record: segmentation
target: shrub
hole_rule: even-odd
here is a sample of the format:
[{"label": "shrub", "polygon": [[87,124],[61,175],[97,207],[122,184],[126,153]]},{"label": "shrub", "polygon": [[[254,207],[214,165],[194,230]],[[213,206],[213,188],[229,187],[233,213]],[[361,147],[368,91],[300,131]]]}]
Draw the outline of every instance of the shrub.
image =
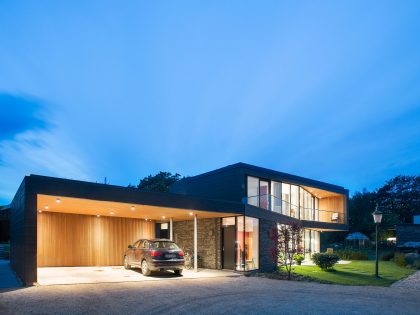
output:
[{"label": "shrub", "polygon": [[381,261],[389,261],[393,259],[395,254],[394,252],[387,252],[383,254],[382,254],[380,258]]},{"label": "shrub", "polygon": [[341,259],[346,260],[368,260],[368,256],[366,252],[357,251],[346,249],[342,250],[339,250],[334,253]]},{"label": "shrub", "polygon": [[415,260],[412,266],[413,268],[418,269],[420,270],[420,259],[416,260]]},{"label": "shrub", "polygon": [[322,253],[316,253],[312,255],[312,261],[323,270],[331,270],[335,264],[339,261],[340,257],[334,254]]},{"label": "shrub", "polygon": [[405,267],[407,265],[406,258],[405,254],[401,253],[395,253],[394,258],[394,260],[395,264],[396,264],[401,267]]},{"label": "shrub", "polygon": [[303,254],[297,253],[298,254],[294,254],[293,259],[293,260],[297,262],[298,265],[302,264],[301,263],[304,259],[305,258]]}]

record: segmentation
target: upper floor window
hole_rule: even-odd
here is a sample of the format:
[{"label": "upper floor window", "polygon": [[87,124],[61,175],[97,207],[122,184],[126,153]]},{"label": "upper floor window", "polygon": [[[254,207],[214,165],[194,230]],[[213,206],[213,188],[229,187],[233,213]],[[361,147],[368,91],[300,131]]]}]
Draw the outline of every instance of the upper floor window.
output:
[{"label": "upper floor window", "polygon": [[248,176],[247,179],[247,192],[248,204],[256,206],[265,209],[269,209],[269,181],[260,180],[259,178]]}]

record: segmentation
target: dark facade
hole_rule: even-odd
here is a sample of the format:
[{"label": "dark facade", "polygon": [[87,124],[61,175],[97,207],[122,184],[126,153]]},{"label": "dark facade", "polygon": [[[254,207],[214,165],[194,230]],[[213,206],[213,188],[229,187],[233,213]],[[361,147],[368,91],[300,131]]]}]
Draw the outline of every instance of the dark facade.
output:
[{"label": "dark facade", "polygon": [[[242,250],[235,247],[236,263],[244,264],[243,270],[247,270],[245,265],[246,255],[252,250],[258,249],[258,253],[251,263],[261,270],[272,270],[275,266],[271,253],[272,249],[275,245],[269,237],[270,230],[277,228],[277,224],[287,224],[293,222],[301,222],[305,228],[318,231],[347,230],[347,201],[348,191],[342,187],[249,165],[240,163],[182,180],[172,186],[170,193],[143,192],[135,188],[131,188],[35,175],[25,176],[10,206],[10,219],[11,265],[24,283],[31,284],[37,281],[37,215],[38,209],[37,196],[43,195],[85,199],[95,201],[106,201],[155,207],[156,211],[166,208],[180,209],[187,212],[197,210],[212,213],[214,218],[198,219],[198,254],[201,258],[202,267],[219,269],[223,267],[223,236],[229,232],[222,224],[222,219],[227,212],[236,218],[243,218],[240,225],[238,219],[234,219],[236,230],[232,242],[238,243],[238,230],[249,236],[246,220],[256,225],[252,231],[254,240],[250,239],[249,244],[244,241]],[[308,186],[343,196],[345,221],[339,222],[324,222],[320,220],[308,220],[298,217],[294,217],[247,203],[247,176],[252,176],[271,181],[287,182],[291,184]],[[179,245],[192,247],[193,227],[191,220],[173,222],[173,238]],[[243,254],[243,261],[237,258]]]},{"label": "dark facade", "polygon": [[401,224],[396,226],[396,230],[397,246],[403,246],[404,243],[409,242],[419,242],[420,244],[420,224]]}]

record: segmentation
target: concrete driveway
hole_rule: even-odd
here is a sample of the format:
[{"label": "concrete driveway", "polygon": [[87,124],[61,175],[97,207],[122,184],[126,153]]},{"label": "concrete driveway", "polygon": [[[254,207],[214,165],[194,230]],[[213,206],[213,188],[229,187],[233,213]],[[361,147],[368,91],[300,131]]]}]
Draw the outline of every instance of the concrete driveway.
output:
[{"label": "concrete driveway", "polygon": [[299,282],[293,282],[241,276],[242,277],[225,277],[190,279],[178,279],[170,281],[126,282],[121,283],[45,286],[31,287],[0,293],[0,314],[107,314],[178,314],[182,313],[197,314],[417,314],[420,307],[420,290],[396,288],[344,286]]},{"label": "concrete driveway", "polygon": [[114,266],[110,267],[50,267],[38,268],[38,285],[80,284],[104,283],[123,282],[163,281],[182,279],[210,278],[219,277],[236,277],[241,275],[230,271],[205,269],[200,269],[196,272],[189,270],[184,270],[182,276],[176,276],[172,271],[162,272],[156,272],[148,277],[143,276],[140,269],[135,269],[127,270],[120,266]]}]

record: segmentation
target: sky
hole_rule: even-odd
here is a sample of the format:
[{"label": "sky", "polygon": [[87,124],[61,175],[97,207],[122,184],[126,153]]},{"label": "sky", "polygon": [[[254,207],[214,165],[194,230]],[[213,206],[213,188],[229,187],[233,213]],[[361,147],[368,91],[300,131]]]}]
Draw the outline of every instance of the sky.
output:
[{"label": "sky", "polygon": [[9,203],[25,175],[37,174],[99,182],[107,181],[116,185],[136,184],[145,176],[164,171],[190,176],[238,162],[243,162],[344,186],[352,193],[364,189],[373,190],[397,174],[414,175],[420,171],[420,1],[100,1],[14,1],[0,0],[0,205]]}]

